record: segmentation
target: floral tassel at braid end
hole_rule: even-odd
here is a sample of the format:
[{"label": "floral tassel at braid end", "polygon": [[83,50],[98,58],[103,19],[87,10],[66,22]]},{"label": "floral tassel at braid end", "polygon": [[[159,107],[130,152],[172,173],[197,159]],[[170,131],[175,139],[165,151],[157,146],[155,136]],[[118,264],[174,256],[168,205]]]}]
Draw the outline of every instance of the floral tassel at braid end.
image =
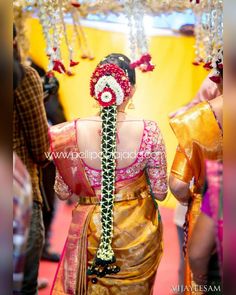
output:
[{"label": "floral tassel at braid end", "polygon": [[97,281],[97,277],[100,278],[104,277],[107,275],[113,274],[117,274],[120,270],[120,268],[119,266],[114,264],[116,261],[115,255],[114,258],[110,261],[105,261],[100,259],[96,257],[95,260],[95,261],[92,266],[88,268],[87,273],[90,276],[92,276],[92,280],[91,278],[92,283],[96,283]]}]

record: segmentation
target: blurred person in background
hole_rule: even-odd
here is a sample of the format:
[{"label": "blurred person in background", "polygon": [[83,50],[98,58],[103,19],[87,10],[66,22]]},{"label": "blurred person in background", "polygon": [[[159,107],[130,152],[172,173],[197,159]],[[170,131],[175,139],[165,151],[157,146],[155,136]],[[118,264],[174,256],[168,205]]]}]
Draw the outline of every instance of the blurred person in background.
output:
[{"label": "blurred person in background", "polygon": [[[13,152],[13,295],[21,294],[22,283],[24,275],[24,266],[26,251],[26,247],[27,243],[31,217],[32,211],[32,188],[31,181],[30,177],[26,168],[18,156]],[[17,50],[13,50],[13,91],[17,88],[24,77],[24,69],[20,62]]]},{"label": "blurred person in background", "polygon": [[[1,293],[8,294],[12,294],[12,270],[13,272],[12,262],[12,206],[12,157],[10,158],[8,153],[4,144],[1,143],[0,148],[0,210],[0,220],[1,224],[0,231],[0,243],[1,247],[0,256],[0,287]],[[9,129],[5,128],[8,133]]]},{"label": "blurred person in background", "polygon": [[[56,198],[54,189],[54,185],[56,174],[56,170],[55,166],[53,162],[52,162],[44,168],[41,169],[40,173],[42,180],[41,192],[43,197],[44,202],[43,211],[43,218],[45,230],[45,241],[42,253],[42,260],[54,262],[58,262],[60,258],[60,255],[52,250],[50,241],[51,235],[51,229],[55,214],[56,208]],[[39,66],[34,62],[29,60],[32,66],[38,73],[41,78],[42,83],[44,92],[44,102],[46,113],[47,118],[49,126],[50,126],[65,122],[66,120],[63,108],[60,102],[58,93],[59,87],[59,82],[55,76],[48,77],[44,69]]]},{"label": "blurred person in background", "polygon": [[30,65],[31,67],[35,69],[38,73],[41,79],[43,87],[44,93],[44,103],[46,111],[47,118],[50,125],[54,125],[62,123],[66,121],[66,119],[63,107],[60,101],[59,94],[59,83],[58,79],[54,76],[47,76],[45,70],[33,61],[29,59]]},{"label": "blurred person in background", "polygon": [[223,165],[221,161],[207,161],[206,164],[207,188],[206,192],[204,196],[201,208],[201,212],[197,220],[190,239],[188,248],[190,266],[193,274],[193,280],[199,285],[213,287],[207,291],[206,294],[223,294],[222,286],[223,272]]},{"label": "blurred person in background", "polygon": [[32,211],[32,190],[31,181],[30,177],[26,168],[18,156],[13,152],[13,295],[21,294],[21,291],[24,274],[24,265],[26,253],[26,247],[28,239],[28,236]]},{"label": "blurred person in background", "polygon": [[[33,207],[29,234],[26,251],[24,271],[24,276],[21,293],[26,295],[28,294],[32,295],[37,294],[37,283],[39,263],[41,255],[44,239],[44,228],[42,216],[42,199],[39,182],[38,171],[38,167],[42,167],[50,163],[45,154],[49,149],[48,126],[43,101],[43,90],[40,78],[35,70],[27,66],[22,66],[24,71],[24,76],[20,83],[16,88],[14,92],[13,111],[13,149],[25,165],[31,177],[33,197]],[[17,41],[17,35],[15,27],[13,29],[13,49],[18,57],[20,63],[20,56],[18,52]]]},{"label": "blurred person in background", "polygon": [[[186,247],[194,226],[199,215],[202,198],[202,194],[205,178],[205,159],[209,158],[215,160],[222,159],[223,137],[222,122],[223,124],[223,96],[221,95],[211,100],[206,100],[192,107],[185,112],[181,112],[170,119],[170,124],[179,142],[174,160],[172,165],[169,183],[171,191],[178,201],[188,206],[184,228],[185,232],[185,241],[184,254],[186,255]],[[185,294],[192,294],[187,288],[196,285],[192,278],[192,274],[189,265],[188,256],[185,256],[185,283],[186,289]],[[223,88],[223,69],[219,66],[219,74],[220,82],[217,87],[222,94]],[[217,64],[219,65],[223,62],[218,59]]]},{"label": "blurred person in background", "polygon": [[[235,294],[236,262],[235,250],[236,240],[236,183],[236,142],[233,134],[236,134],[236,54],[236,20],[235,16],[236,2],[232,1],[231,5],[225,5],[227,15],[226,20],[226,33],[224,37],[225,39],[225,49],[224,62],[225,60],[224,83],[225,96],[224,105],[224,127],[226,131],[224,139],[224,289],[224,294]],[[232,10],[232,5],[234,6]]]},{"label": "blurred person in background", "polygon": [[221,91],[217,85],[217,84],[213,82],[210,78],[212,74],[210,73],[205,79],[201,85],[201,86],[196,95],[194,99],[190,101],[191,102],[182,107],[176,111],[170,114],[169,117],[172,118],[176,116],[184,113],[192,107],[202,102],[209,100],[211,100],[221,95]]}]

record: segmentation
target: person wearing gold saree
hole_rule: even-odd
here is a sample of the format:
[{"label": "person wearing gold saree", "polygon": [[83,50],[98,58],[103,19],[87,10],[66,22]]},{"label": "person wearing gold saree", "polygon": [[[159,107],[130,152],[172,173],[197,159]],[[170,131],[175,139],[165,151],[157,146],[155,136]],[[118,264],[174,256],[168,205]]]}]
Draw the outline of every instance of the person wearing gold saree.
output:
[{"label": "person wearing gold saree", "polygon": [[167,194],[167,174],[165,145],[160,130],[155,122],[131,117],[124,112],[135,91],[135,70],[130,68],[130,60],[122,54],[110,54],[97,67],[91,78],[90,88],[91,96],[95,98],[102,108],[100,115],[54,126],[50,129],[51,149],[57,171],[55,189],[59,197],[64,200],[75,194],[78,198],[78,203],[73,211],[70,228],[51,292],[54,295],[78,294],[83,295],[152,295],[156,272],[163,252],[162,237],[162,223],[156,200],[164,200]]},{"label": "person wearing gold saree", "polygon": [[[188,255],[188,242],[199,214],[202,200],[202,193],[205,180],[205,160],[222,160],[223,136],[222,131],[222,127],[223,96],[221,95],[209,101],[204,101],[192,107],[186,111],[170,119],[170,124],[178,140],[178,145],[171,170],[169,182],[170,189],[174,196],[182,203],[189,207],[186,215],[185,230],[186,234],[185,239],[185,278],[184,295],[197,294],[203,294],[196,285],[193,280],[191,271],[189,266]],[[218,87],[222,93],[222,80]]]}]

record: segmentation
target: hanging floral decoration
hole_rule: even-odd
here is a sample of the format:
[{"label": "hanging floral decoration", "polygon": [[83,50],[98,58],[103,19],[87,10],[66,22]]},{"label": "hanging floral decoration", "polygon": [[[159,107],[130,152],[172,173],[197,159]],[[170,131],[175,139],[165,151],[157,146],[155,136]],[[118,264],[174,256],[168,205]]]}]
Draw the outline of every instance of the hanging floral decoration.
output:
[{"label": "hanging floral decoration", "polygon": [[73,35],[72,39],[77,42],[79,49],[81,53],[81,57],[82,59],[86,59],[93,60],[94,58],[94,56],[88,44],[88,39],[84,30],[81,24],[81,4],[75,1],[71,1],[71,4],[70,11],[73,24]]},{"label": "hanging floral decoration", "polygon": [[[77,1],[59,0],[13,0],[14,14],[14,21],[18,30],[18,32],[26,38],[23,28],[26,18],[30,15],[29,11],[37,13],[42,29],[44,38],[46,42],[46,53],[48,60],[47,74],[50,78],[56,72],[70,76],[75,74],[72,70],[75,66],[79,65],[79,61],[75,58],[75,51],[73,48],[74,43],[78,40],[79,50],[81,53],[81,58],[87,58],[91,60],[94,58],[90,48],[89,49],[87,38],[83,28],[82,27],[80,21],[80,8],[81,4]],[[65,18],[67,17],[71,18],[73,22],[73,31],[72,38],[69,38]],[[66,63],[61,53],[61,49],[63,38],[66,46],[68,64]],[[18,38],[20,42],[20,47],[25,48],[25,56],[27,56],[29,46],[26,48],[25,44],[29,44],[22,38]]]},{"label": "hanging floral decoration", "polygon": [[223,76],[223,49],[219,49],[221,50],[218,50],[217,54],[213,57],[212,62],[212,70],[213,68],[212,75],[208,78],[217,84],[220,84],[222,82]]},{"label": "hanging floral decoration", "polygon": [[[65,0],[13,0],[14,18],[18,32],[18,39],[26,57],[29,46],[25,37],[24,26],[25,19],[31,14],[34,13],[38,15],[46,42],[46,53],[48,57],[48,75],[53,75],[53,72],[63,73],[70,76],[74,74],[73,69],[79,65],[78,52],[81,59],[93,60],[94,57],[88,44],[88,39],[81,24],[81,19],[86,17],[90,14],[107,14],[114,13],[126,15],[128,22],[128,33],[130,53],[133,68],[138,68],[143,72],[153,71],[155,67],[151,61],[151,56],[148,46],[148,40],[144,26],[144,15],[146,14],[154,16],[174,12],[182,12],[188,9],[192,9],[196,16],[195,34],[196,38],[195,51],[196,57],[192,64],[197,65],[203,65],[206,70],[212,70],[212,59],[223,46],[223,0],[162,0],[158,1],[148,0],[124,0],[120,1],[116,0],[97,0],[91,1]],[[71,19],[73,26],[73,31],[72,36],[69,36],[67,29],[66,18]],[[61,47],[64,40],[67,51],[67,58],[61,56]],[[75,51],[75,45],[80,49]]]},{"label": "hanging floral decoration", "polygon": [[140,57],[140,59],[130,64],[130,67],[133,69],[137,67],[143,72],[147,72],[152,71],[154,70],[155,66],[151,64],[151,55],[148,53],[144,54]]},{"label": "hanging floral decoration", "polygon": [[192,4],[192,8],[194,12],[196,17],[195,34],[196,38],[195,49],[195,53],[196,57],[192,64],[196,65],[203,65],[204,68],[209,71],[214,68],[213,64],[213,60],[217,59],[220,51],[222,51],[223,45],[223,0],[204,0],[200,1],[190,1]]},{"label": "hanging floral decoration", "polygon": [[127,19],[128,19],[129,37],[130,56],[132,61],[131,66],[133,68],[139,68],[143,72],[148,72],[154,70],[155,66],[151,64],[151,56],[148,52],[148,42],[147,37],[145,32],[143,19],[145,14],[148,11],[144,2],[139,0],[125,0],[124,6]]},{"label": "hanging floral decoration", "polygon": [[190,4],[191,3],[199,4],[200,2],[200,0],[190,0]]}]

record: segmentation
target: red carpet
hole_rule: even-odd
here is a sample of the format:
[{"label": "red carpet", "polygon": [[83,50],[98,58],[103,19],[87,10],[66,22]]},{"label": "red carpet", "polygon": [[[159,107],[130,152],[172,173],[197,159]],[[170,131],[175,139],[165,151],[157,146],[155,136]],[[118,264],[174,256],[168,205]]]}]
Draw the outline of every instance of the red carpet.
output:
[{"label": "red carpet", "polygon": [[[175,226],[173,223],[173,210],[166,208],[161,208],[162,219],[164,226],[164,254],[161,261],[160,266],[158,270],[154,291],[154,295],[169,295],[173,294],[171,287],[177,285],[177,273],[179,258],[179,254],[177,236]],[[68,206],[62,202],[59,202],[58,208],[53,226],[53,231],[52,244],[53,250],[61,253],[66,239],[67,233],[69,227],[71,216],[72,207]],[[38,295],[49,295],[51,286],[53,281],[57,266],[57,263],[41,262],[39,274],[39,277],[46,278],[49,280],[49,287],[40,291]],[[141,293],[136,295],[142,295]]]}]

